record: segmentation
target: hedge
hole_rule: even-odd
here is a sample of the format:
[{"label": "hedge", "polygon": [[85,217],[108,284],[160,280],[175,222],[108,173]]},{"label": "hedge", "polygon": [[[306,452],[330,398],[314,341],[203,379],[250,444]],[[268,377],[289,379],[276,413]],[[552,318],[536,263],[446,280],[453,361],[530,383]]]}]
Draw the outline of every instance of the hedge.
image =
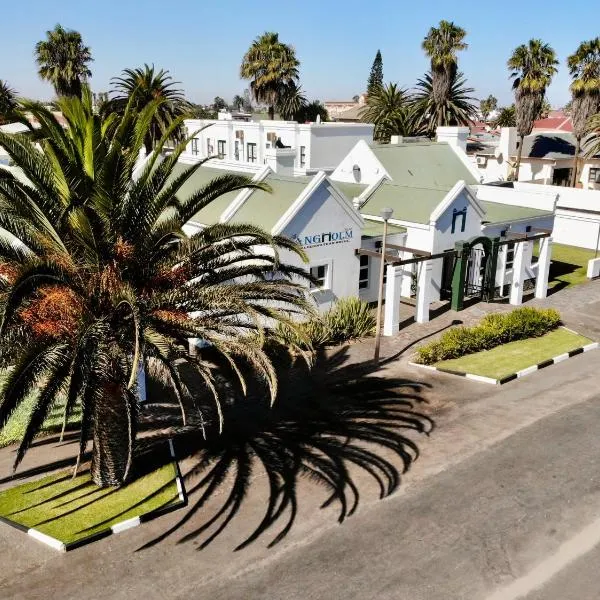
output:
[{"label": "hedge", "polygon": [[558,327],[561,321],[559,313],[553,309],[539,309],[527,307],[522,307],[505,314],[498,313],[486,315],[479,324],[473,327],[458,327],[445,332],[440,339],[417,349],[416,363],[430,365],[443,360],[458,358],[462,356],[493,348],[509,342],[541,336]]}]

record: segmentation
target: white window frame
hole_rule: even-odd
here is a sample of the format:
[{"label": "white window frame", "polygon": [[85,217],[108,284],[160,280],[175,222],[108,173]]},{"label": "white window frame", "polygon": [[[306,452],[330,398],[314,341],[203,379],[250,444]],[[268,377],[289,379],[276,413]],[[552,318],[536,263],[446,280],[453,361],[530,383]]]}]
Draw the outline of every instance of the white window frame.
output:
[{"label": "white window frame", "polygon": [[191,154],[195,156],[199,155],[199,146],[198,142],[199,142],[198,138],[193,138],[191,141]]},{"label": "white window frame", "polygon": [[257,162],[257,144],[252,142],[247,142],[247,162],[253,163]]},{"label": "white window frame", "polygon": [[300,146],[299,157],[299,166],[303,168],[306,164],[306,146]]},{"label": "white window frame", "polygon": [[310,264],[308,269],[311,274],[313,269],[317,269],[320,267],[325,267],[325,273],[324,282],[322,286],[318,287],[310,287],[310,293],[316,293],[331,290],[332,284],[332,274],[333,260],[325,260],[316,262]]},{"label": "white window frame", "polygon": [[225,159],[227,155],[226,150],[226,140],[219,139],[218,141],[217,139],[217,156],[220,160]]}]

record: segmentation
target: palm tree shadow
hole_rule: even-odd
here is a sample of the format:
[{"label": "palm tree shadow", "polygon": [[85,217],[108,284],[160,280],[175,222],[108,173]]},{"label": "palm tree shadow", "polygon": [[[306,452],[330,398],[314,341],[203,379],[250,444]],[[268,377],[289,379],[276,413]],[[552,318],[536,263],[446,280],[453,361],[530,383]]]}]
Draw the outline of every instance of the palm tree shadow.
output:
[{"label": "palm tree shadow", "polygon": [[[263,516],[252,533],[234,549],[239,551],[270,530],[276,530],[268,546],[272,547],[283,539],[293,526],[301,497],[297,487],[301,479],[307,479],[324,488],[322,507],[337,505],[339,523],[354,513],[359,503],[361,492],[356,474],[361,470],[367,473],[383,498],[398,490],[403,474],[420,454],[415,439],[418,434],[429,434],[434,424],[432,419],[413,408],[423,400],[421,394],[424,384],[401,379],[384,378],[376,374],[377,367],[371,363],[348,364],[348,349],[343,348],[327,355],[320,353],[312,370],[302,363],[292,365],[281,359],[277,370],[284,373],[275,405],[270,408],[262,386],[256,381],[245,397],[232,393],[224,407],[225,427],[221,435],[213,424],[215,415],[205,414],[206,440],[202,436],[200,419],[192,417],[185,428],[178,425],[178,410],[161,404],[161,430],[152,432],[155,427],[152,406],[148,409],[147,431],[140,441],[138,463],[143,463],[167,437],[173,437],[178,457],[191,465],[183,475],[188,484],[189,506],[187,512],[175,525],[147,544],[143,548],[157,544],[187,524],[192,530],[179,539],[179,543],[196,540],[200,549],[206,548],[228,526],[252,492],[253,477],[258,473],[265,474],[270,494]],[[207,515],[203,509],[217,495],[225,500],[214,513]],[[171,427],[164,428],[170,418]]]}]

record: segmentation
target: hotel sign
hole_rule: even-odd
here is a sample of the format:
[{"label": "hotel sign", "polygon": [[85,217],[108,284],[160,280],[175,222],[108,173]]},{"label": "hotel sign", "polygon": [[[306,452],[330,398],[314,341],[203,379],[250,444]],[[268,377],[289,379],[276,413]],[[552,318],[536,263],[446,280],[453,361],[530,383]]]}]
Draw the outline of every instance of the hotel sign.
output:
[{"label": "hotel sign", "polygon": [[291,237],[295,242],[305,248],[331,245],[349,242],[353,237],[353,233],[352,228],[345,228],[344,230],[323,232],[318,234],[302,235],[295,234]]}]

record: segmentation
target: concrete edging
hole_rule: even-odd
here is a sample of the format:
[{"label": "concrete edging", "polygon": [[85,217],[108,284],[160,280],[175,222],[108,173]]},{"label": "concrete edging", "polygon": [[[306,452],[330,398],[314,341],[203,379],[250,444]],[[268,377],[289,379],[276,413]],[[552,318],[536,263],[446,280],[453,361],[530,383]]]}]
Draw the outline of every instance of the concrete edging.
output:
[{"label": "concrete edging", "polygon": [[166,507],[160,508],[145,514],[133,517],[116,524],[105,530],[70,543],[65,543],[39,531],[34,528],[28,528],[24,526],[5,518],[0,517],[0,521],[17,529],[27,534],[38,541],[52,548],[61,552],[67,552],[114,534],[117,534],[130,529],[187,505],[188,499],[185,489],[180,469],[176,457],[172,440],[168,439],[169,445],[170,455],[174,462],[176,471],[175,481],[177,486],[179,502]]},{"label": "concrete edging", "polygon": [[452,375],[460,376],[471,380],[494,385],[502,385],[509,382],[526,376],[537,371],[552,365],[557,364],[572,357],[598,348],[600,344],[598,342],[594,342],[575,349],[516,372],[499,379],[490,378],[473,374],[441,368],[429,365],[425,365],[413,362],[409,362],[408,364],[415,367],[432,370]]}]

